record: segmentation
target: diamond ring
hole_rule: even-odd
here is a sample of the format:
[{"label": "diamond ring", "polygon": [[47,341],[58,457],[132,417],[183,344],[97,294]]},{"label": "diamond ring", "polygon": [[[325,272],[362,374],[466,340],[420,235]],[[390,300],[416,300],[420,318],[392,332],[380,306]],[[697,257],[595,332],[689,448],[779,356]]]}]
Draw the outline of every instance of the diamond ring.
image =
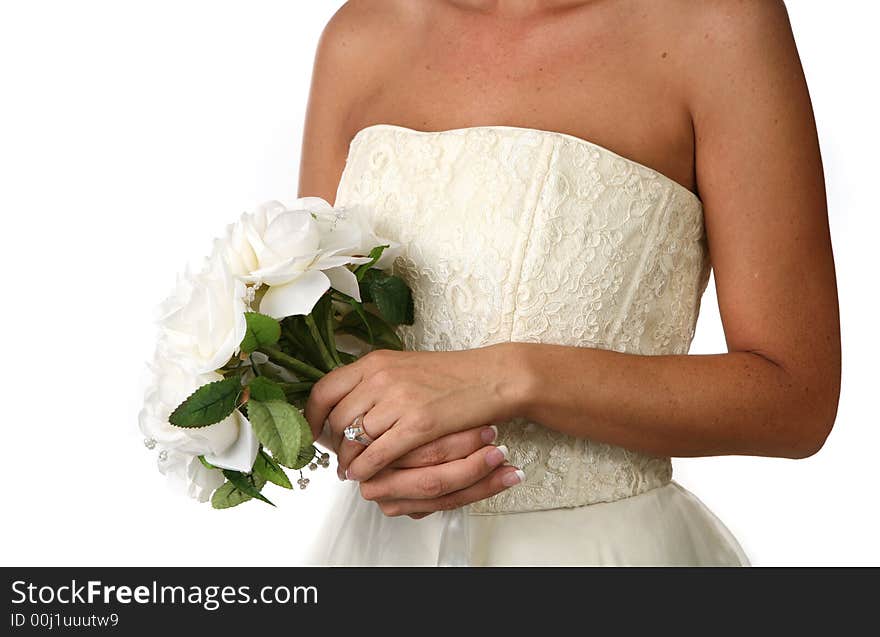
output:
[{"label": "diamond ring", "polygon": [[354,420],[351,425],[347,426],[344,430],[345,438],[351,441],[356,442],[365,446],[370,444],[374,441],[366,432],[363,425],[363,421],[365,414],[359,414]]}]

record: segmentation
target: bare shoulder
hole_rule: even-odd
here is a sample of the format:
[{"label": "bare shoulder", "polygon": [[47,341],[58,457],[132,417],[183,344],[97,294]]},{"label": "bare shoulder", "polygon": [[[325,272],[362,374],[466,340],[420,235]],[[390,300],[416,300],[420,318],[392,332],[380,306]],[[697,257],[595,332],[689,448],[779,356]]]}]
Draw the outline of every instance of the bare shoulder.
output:
[{"label": "bare shoulder", "polygon": [[674,14],[682,29],[681,35],[689,46],[700,47],[707,52],[717,48],[734,47],[749,48],[761,43],[765,45],[772,44],[772,40],[790,36],[791,30],[787,9],[783,0],[702,0],[695,2],[684,0],[672,0],[672,4],[675,8]]},{"label": "bare shoulder", "polygon": [[386,56],[402,49],[414,35],[418,26],[424,18],[422,3],[403,0],[349,0],[333,15],[324,28],[319,44],[318,55],[325,58],[341,71],[360,75],[381,66],[375,63],[377,59],[388,59]]},{"label": "bare shoulder", "polygon": [[695,2],[684,0],[677,0],[680,10],[686,13],[692,24],[701,24],[706,27],[714,29],[719,36],[731,36],[735,37],[758,33],[765,33],[788,29],[788,15],[784,0],[702,0]]},{"label": "bare shoulder", "polygon": [[739,90],[748,90],[751,81],[758,81],[769,72],[788,74],[795,79],[801,75],[800,63],[785,3],[781,0],[702,0],[698,2],[677,1],[681,17],[681,41],[688,60],[700,62],[690,65],[686,76],[691,82],[692,95],[698,106],[700,99],[711,99],[719,93],[714,89],[723,87],[730,88],[733,82]]},{"label": "bare shoulder", "polygon": [[404,59],[420,17],[410,5],[422,5],[401,0],[349,0],[335,13],[322,30],[315,55],[304,130],[300,167],[300,195],[320,196],[332,202],[343,169],[349,143],[359,124],[358,113],[373,95],[380,92],[389,75],[396,72],[395,61]]}]

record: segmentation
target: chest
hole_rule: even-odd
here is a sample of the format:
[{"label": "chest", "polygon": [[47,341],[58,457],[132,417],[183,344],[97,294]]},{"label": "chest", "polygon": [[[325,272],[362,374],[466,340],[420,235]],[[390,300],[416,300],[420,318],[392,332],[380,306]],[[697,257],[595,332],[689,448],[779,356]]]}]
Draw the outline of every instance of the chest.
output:
[{"label": "chest", "polygon": [[447,20],[424,30],[406,55],[396,60],[362,111],[363,123],[392,122],[424,130],[440,130],[477,125],[504,124],[559,131],[587,139],[662,172],[688,188],[694,188],[694,144],[692,123],[676,73],[678,63],[673,45],[665,40],[661,30],[647,29],[617,16],[594,16],[590,19],[549,20],[526,25],[482,22],[478,20]]}]

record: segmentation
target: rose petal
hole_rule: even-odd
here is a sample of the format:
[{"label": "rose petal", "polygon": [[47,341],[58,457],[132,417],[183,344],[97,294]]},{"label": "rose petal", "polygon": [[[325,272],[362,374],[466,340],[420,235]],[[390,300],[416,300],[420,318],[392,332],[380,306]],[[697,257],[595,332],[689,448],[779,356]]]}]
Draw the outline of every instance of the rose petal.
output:
[{"label": "rose petal", "polygon": [[319,212],[330,209],[331,205],[325,200],[319,197],[310,196],[296,199],[289,208],[289,210],[306,210],[310,212]]},{"label": "rose petal", "polygon": [[271,285],[282,285],[297,278],[305,271],[311,269],[322,269],[310,267],[319,259],[319,253],[314,252],[307,254],[295,256],[280,261],[274,265],[256,270],[249,275],[241,277],[242,282]]},{"label": "rose petal", "polygon": [[330,268],[348,264],[360,264],[370,262],[372,259],[368,257],[362,257],[342,255],[326,255],[318,258],[315,262],[314,269],[325,270]]},{"label": "rose petal", "polygon": [[358,301],[361,301],[358,281],[356,276],[351,270],[344,266],[340,266],[324,270],[323,271],[330,280],[331,287],[354,298]]},{"label": "rose petal", "polygon": [[260,312],[277,319],[295,315],[304,315],[310,313],[319,299],[330,287],[330,279],[322,272],[318,270],[312,270],[304,273],[298,278],[291,282],[278,286],[270,286],[260,302]]},{"label": "rose petal", "polygon": [[216,467],[247,473],[251,472],[259,447],[259,442],[249,421],[237,409],[233,414],[238,423],[239,435],[233,444],[218,454],[205,454],[205,460]]}]

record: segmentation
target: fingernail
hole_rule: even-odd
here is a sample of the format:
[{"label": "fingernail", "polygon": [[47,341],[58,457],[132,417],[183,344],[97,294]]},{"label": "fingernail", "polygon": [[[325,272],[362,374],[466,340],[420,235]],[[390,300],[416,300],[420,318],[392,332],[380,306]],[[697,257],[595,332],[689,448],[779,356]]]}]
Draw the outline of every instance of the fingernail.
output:
[{"label": "fingernail", "polygon": [[498,430],[495,425],[491,425],[480,432],[481,440],[486,444],[490,444],[497,438]]},{"label": "fingernail", "polygon": [[345,474],[345,479],[350,480],[355,480],[352,475],[350,469],[346,469]]},{"label": "fingernail", "polygon": [[508,453],[508,449],[505,445],[501,445],[492,449],[491,449],[486,453],[485,460],[490,467],[495,467],[503,463],[507,459]]},{"label": "fingernail", "polygon": [[525,475],[521,469],[517,469],[516,471],[507,473],[502,477],[502,483],[507,487],[511,487],[519,484],[524,481]]}]

